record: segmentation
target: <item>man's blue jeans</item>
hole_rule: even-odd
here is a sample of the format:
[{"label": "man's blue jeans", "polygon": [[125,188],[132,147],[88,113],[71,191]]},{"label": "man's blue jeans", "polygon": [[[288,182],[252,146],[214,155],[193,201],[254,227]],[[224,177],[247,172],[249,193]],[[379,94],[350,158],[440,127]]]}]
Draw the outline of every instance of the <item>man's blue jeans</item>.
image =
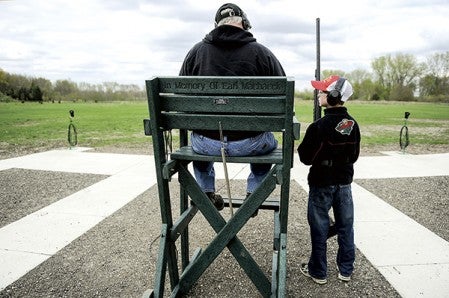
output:
[{"label": "man's blue jeans", "polygon": [[333,208],[335,223],[338,233],[337,239],[339,248],[337,254],[337,265],[341,274],[345,276],[350,276],[354,268],[355,255],[354,234],[353,226],[354,218],[354,210],[352,197],[351,184],[346,185],[335,185],[323,187],[318,187],[310,186],[308,206],[308,220],[310,227],[312,250],[308,265],[309,272],[313,277],[323,279],[327,277],[327,238],[329,226],[329,218],[328,213],[331,207]]},{"label": "man's blue jeans", "polygon": [[[271,132],[266,132],[254,137],[237,141],[233,141],[227,142],[226,137],[223,144],[225,148],[225,152],[226,156],[253,156],[266,154],[277,148],[277,141]],[[199,185],[204,192],[215,192],[215,174],[213,162],[193,161],[194,174]],[[222,145],[221,141],[208,138],[199,134],[192,132],[191,137],[191,143],[193,151],[199,154],[217,156],[221,156],[221,151]],[[247,180],[247,192],[252,193],[258,186],[271,168],[272,164],[250,164],[250,168],[251,172]]]}]

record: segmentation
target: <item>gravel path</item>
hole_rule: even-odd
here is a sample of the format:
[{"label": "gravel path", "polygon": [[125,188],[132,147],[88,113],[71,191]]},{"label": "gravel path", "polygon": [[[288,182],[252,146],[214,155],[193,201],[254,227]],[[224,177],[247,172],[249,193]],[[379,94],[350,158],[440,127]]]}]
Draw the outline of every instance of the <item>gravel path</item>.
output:
[{"label": "gravel path", "polygon": [[389,204],[399,210],[439,236],[449,242],[449,176],[441,176],[439,177],[394,178],[388,179],[372,179],[356,180],[355,182],[384,200]]},{"label": "gravel path", "polygon": [[103,179],[108,176],[58,172],[42,171],[19,169],[12,169],[0,171],[0,179],[1,183],[0,188],[1,207],[0,212],[0,228],[61,199],[89,186]]}]

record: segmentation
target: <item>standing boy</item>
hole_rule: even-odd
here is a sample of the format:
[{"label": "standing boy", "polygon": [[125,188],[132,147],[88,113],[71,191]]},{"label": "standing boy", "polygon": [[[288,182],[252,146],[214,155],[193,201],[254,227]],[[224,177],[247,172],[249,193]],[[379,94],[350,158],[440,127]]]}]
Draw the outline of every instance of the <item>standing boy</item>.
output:
[{"label": "standing boy", "polygon": [[327,280],[327,238],[330,223],[328,213],[331,207],[333,210],[338,238],[338,250],[337,255],[338,279],[349,282],[354,268],[355,252],[353,223],[354,219],[354,211],[351,187],[354,172],[353,165],[358,158],[360,149],[360,131],[357,123],[349,114],[344,104],[353,93],[351,84],[344,78],[334,75],[322,81],[311,81],[312,86],[318,90],[319,105],[325,108],[323,117],[310,125],[307,130],[303,140],[297,149],[301,162],[307,165],[311,165],[308,176],[309,191],[308,208],[308,222],[310,227],[312,250],[308,263],[302,264],[300,269],[303,274],[319,284],[325,284]]}]

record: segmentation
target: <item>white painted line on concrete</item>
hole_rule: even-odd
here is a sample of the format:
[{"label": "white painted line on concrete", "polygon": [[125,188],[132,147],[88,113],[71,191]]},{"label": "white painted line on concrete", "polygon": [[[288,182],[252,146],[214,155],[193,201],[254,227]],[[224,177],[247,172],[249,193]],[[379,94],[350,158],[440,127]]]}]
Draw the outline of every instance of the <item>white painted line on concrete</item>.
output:
[{"label": "white painted line on concrete", "polygon": [[[357,247],[373,265],[403,297],[449,297],[449,243],[384,201],[353,182],[352,186],[355,208],[355,241]],[[420,156],[398,155],[382,157],[361,157],[356,164],[355,174],[356,178],[388,178],[387,174],[391,174],[395,177],[409,177],[449,175],[449,154],[441,154],[437,155],[424,155]],[[292,177],[308,192],[307,176],[308,168],[295,159],[295,166],[292,170]]]},{"label": "white painted line on concrete", "polygon": [[56,171],[78,173],[94,174],[113,175],[124,170],[129,167],[142,162],[155,160],[150,156],[141,155],[121,154],[85,152],[85,150],[68,150],[53,150],[4,160],[0,160],[0,170],[12,168],[19,168],[35,170]]},{"label": "white painted line on concrete", "polygon": [[5,287],[14,282],[21,277],[27,273],[32,269],[36,267],[45,261],[50,257],[49,255],[35,254],[26,252],[22,252],[10,251],[0,249],[0,259],[1,263],[0,274],[0,291],[2,291]]},{"label": "white painted line on concrete", "polygon": [[449,297],[449,270],[441,270],[449,267],[449,243],[412,219],[366,190],[354,183],[352,187],[355,207],[355,239],[356,245],[365,256],[385,277],[403,297]]},{"label": "white painted line on concrete", "polygon": [[[154,161],[151,156],[112,154],[84,153],[68,151],[52,151],[42,154],[16,159],[17,165],[8,161],[13,167],[32,169],[81,172],[80,164],[85,164],[87,173],[114,173],[113,175],[93,185],[62,199],[0,229],[0,261],[2,265],[0,271],[0,290],[4,288],[19,278],[106,218],[142,193],[156,183],[156,178],[154,170]],[[100,171],[95,171],[96,165],[103,167]],[[54,164],[63,160],[64,166]]]},{"label": "white painted line on concrete", "polygon": [[393,178],[417,177],[434,176],[444,176],[449,174],[449,153],[439,154],[415,155],[404,154],[395,152],[389,152],[390,156],[380,156],[360,157],[354,167],[355,175],[355,179]]},{"label": "white painted line on concrete", "polygon": [[388,281],[397,288],[399,293],[404,297],[418,297],[445,298],[449,297],[449,283],[447,277],[449,270],[449,264],[444,264],[439,263],[435,264],[425,264],[402,266],[403,265],[380,267],[378,269],[384,276],[388,276]]}]

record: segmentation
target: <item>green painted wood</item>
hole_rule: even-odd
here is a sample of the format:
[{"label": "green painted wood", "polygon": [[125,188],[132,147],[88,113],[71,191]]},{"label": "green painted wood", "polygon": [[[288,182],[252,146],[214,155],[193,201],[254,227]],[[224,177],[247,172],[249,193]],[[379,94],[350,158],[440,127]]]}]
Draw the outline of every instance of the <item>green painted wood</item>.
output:
[{"label": "green painted wood", "polygon": [[285,94],[286,86],[286,79],[282,77],[210,77],[186,76],[184,77],[159,77],[160,91],[162,93],[200,94],[232,94],[236,95],[255,94],[264,95],[281,94]]},{"label": "green painted wood", "polygon": [[165,94],[160,96],[161,100],[161,111],[170,111],[204,113],[216,113],[221,114],[226,113],[251,114],[255,115],[260,114],[285,114],[285,103],[286,97],[274,95],[272,96],[233,96],[229,95],[211,96],[188,95],[176,94]]},{"label": "green painted wood", "polygon": [[168,180],[163,178],[163,167],[166,161],[166,155],[164,141],[163,130],[160,129],[160,113],[159,88],[159,82],[156,78],[152,80],[146,81],[149,111],[153,145],[154,156],[158,190],[160,206],[160,211],[163,224],[167,224],[170,228],[172,224],[172,216],[169,191]]},{"label": "green painted wood", "polygon": [[280,213],[280,221],[281,233],[287,233],[288,213],[289,207],[290,185],[290,170],[288,167],[284,167],[283,176],[283,182],[281,185],[281,192]]},{"label": "green painted wood", "polygon": [[277,115],[269,116],[268,115],[256,116],[232,114],[222,115],[224,114],[204,114],[182,113],[163,113],[160,115],[161,121],[160,125],[164,130],[179,129],[181,128],[191,130],[195,130],[207,128],[211,130],[219,130],[219,122],[221,122],[223,130],[254,131],[269,131],[278,132],[284,130],[285,120],[284,116]]},{"label": "green painted wood", "polygon": [[[282,155],[282,149],[276,149],[269,154],[257,156],[252,156],[238,157],[232,156],[226,157],[226,161],[230,163],[263,163],[280,164],[283,162]],[[182,147],[171,154],[171,158],[174,160],[191,161],[209,161],[222,162],[222,156],[208,156],[195,153],[191,147],[192,146],[186,146]]]},{"label": "green painted wood", "polygon": [[[158,80],[154,79],[146,82],[147,86],[148,105],[150,117],[150,122],[152,135],[156,173],[159,198],[160,210],[162,224],[170,228],[173,224],[173,223],[168,180],[163,178],[163,166],[166,162],[165,155],[165,151],[163,131],[159,129],[160,125],[159,124],[160,106],[158,102],[159,95],[158,88]],[[164,246],[159,247],[160,252],[158,259],[162,257],[167,259],[164,262],[167,266],[172,289],[179,281],[179,275],[177,261],[177,254],[175,244],[167,241]],[[160,285],[162,279],[165,279],[165,269],[157,271],[155,278],[155,285]],[[163,288],[157,293],[156,297],[161,297],[163,294]],[[161,250],[165,250],[165,252],[161,252]]]},{"label": "green painted wood", "polygon": [[160,237],[159,249],[156,267],[154,286],[153,293],[154,297],[162,297],[165,285],[165,280],[167,264],[168,240],[167,242],[168,231],[168,227],[165,223],[162,226]]},{"label": "green painted wood", "polygon": [[279,251],[275,250],[273,251],[272,262],[272,267],[271,286],[271,296],[269,297],[279,297],[277,296],[278,290],[278,284],[279,270],[278,266],[279,262]]},{"label": "green painted wood", "polygon": [[171,180],[172,175],[173,175],[177,172],[177,168],[178,166],[177,161],[173,160],[168,160],[163,166],[162,170],[162,174],[163,178],[169,181]]},{"label": "green painted wood", "polygon": [[274,234],[273,246],[273,250],[279,251],[280,247],[280,224],[279,211],[275,211],[277,212],[274,212],[274,231],[273,236]]},{"label": "green painted wood", "polygon": [[198,210],[198,208],[197,207],[192,205],[187,208],[180,216],[174,224],[170,231],[170,241],[176,241],[178,238],[182,233],[188,226],[188,225],[194,217]]},{"label": "green painted wood", "polygon": [[295,115],[293,118],[293,136],[295,140],[299,140],[300,138],[300,123],[298,119],[297,119]]},{"label": "green painted wood", "polygon": [[[181,234],[181,257],[182,271],[188,266],[190,261],[189,258],[189,253],[190,249],[189,244],[189,228],[188,223],[190,223],[190,220],[185,220],[185,223],[187,223],[187,226],[183,227],[184,223],[180,224]],[[194,215],[196,214],[198,209],[194,206],[189,206],[189,200],[188,195],[180,185],[180,211],[182,215],[189,210],[189,215],[193,219]],[[175,230],[178,222],[174,224],[173,230]]]},{"label": "green painted wood", "polygon": [[278,291],[276,296],[279,297],[285,297],[286,293],[286,287],[287,265],[287,234],[282,232],[281,237],[281,245],[279,253],[279,263],[278,268],[279,266],[278,287]]},{"label": "green painted wood", "polygon": [[[145,135],[152,135],[162,223],[168,230],[164,242],[160,244],[158,262],[165,264],[166,269],[156,271],[155,286],[160,288],[157,297],[162,297],[163,289],[160,285],[160,280],[165,279],[165,270],[168,270],[173,298],[185,294],[218,254],[227,246],[245,272],[256,286],[262,296],[284,297],[285,293],[286,265],[286,240],[290,179],[290,169],[293,165],[294,140],[299,138],[299,123],[294,116],[294,82],[292,78],[271,77],[159,77],[146,81],[149,113],[150,117],[144,121]],[[193,177],[187,170],[187,165],[193,160],[208,160],[221,162],[221,157],[213,157],[194,154],[188,144],[189,129],[206,129],[217,130],[220,121],[224,130],[273,131],[282,132],[282,147],[265,156],[249,157],[228,157],[227,162],[262,163],[277,164],[261,186],[246,201],[242,201],[239,208],[232,219],[227,223],[201,190]],[[261,206],[276,186],[276,182],[282,186],[275,217],[274,247],[280,250],[273,253],[273,274],[271,282],[262,271],[236,235],[257,208]],[[194,212],[188,205],[189,196],[218,235],[202,253],[189,260],[189,245],[188,224]],[[168,183],[171,177],[177,170],[181,188],[180,199],[180,216],[174,225]],[[170,129],[179,129],[180,149],[171,155],[171,161],[167,162],[163,132]],[[179,272],[175,239],[179,237],[181,232],[181,253],[182,273],[179,278]]]},{"label": "green painted wood", "polygon": [[144,128],[144,134],[147,136],[151,136],[151,126],[150,121],[149,119],[145,119],[143,120]]},{"label": "green painted wood", "polygon": [[273,253],[272,268],[272,292],[271,297],[285,297],[286,293],[286,289],[287,263],[287,235],[283,232],[280,236],[280,243],[279,250],[275,250]]},{"label": "green painted wood", "polygon": [[[260,205],[259,210],[267,210],[278,211],[280,202],[278,198],[269,197],[264,201],[262,205]],[[234,208],[239,208],[244,203],[245,199],[246,198],[238,198],[232,197],[232,204]],[[225,207],[229,207],[229,199],[225,197],[223,197]]]},{"label": "green painted wood", "polygon": [[265,187],[259,187],[253,194],[257,201],[254,201],[245,208],[241,208],[237,211],[232,219],[227,223],[218,211],[214,208],[212,204],[201,190],[193,177],[187,169],[181,167],[179,171],[179,181],[185,188],[189,195],[202,213],[211,226],[218,234],[194,263],[190,265],[182,274],[179,283],[180,283],[181,293],[186,293],[223,249],[226,245],[239,264],[261,293],[265,296],[270,292],[270,282],[235,234],[231,236],[226,230],[236,228],[232,225],[241,224],[242,219],[245,223],[250,217],[264,198],[262,197],[266,194],[265,199],[275,186],[274,178],[269,175],[264,179],[262,183]]}]

